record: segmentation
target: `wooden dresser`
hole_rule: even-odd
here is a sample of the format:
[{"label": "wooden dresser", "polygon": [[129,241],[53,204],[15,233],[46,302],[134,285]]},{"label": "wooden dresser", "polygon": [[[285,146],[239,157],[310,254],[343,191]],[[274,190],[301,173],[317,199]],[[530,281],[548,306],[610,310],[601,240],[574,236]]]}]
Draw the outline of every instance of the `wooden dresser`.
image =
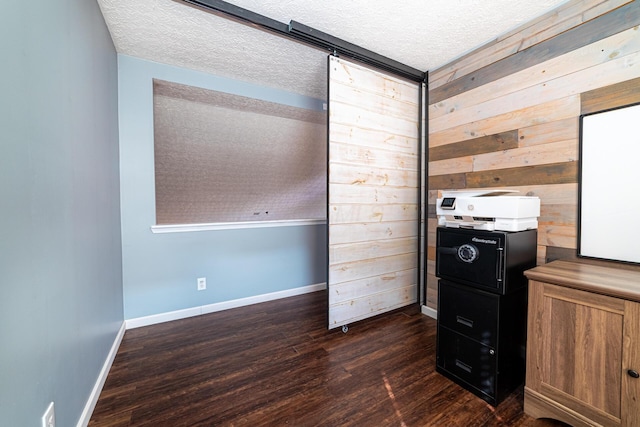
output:
[{"label": "wooden dresser", "polygon": [[525,413],[535,418],[552,418],[577,426],[640,426],[640,302],[640,270],[627,265],[600,263],[585,263],[577,261],[555,261],[524,272],[529,281],[526,378],[524,408]]}]

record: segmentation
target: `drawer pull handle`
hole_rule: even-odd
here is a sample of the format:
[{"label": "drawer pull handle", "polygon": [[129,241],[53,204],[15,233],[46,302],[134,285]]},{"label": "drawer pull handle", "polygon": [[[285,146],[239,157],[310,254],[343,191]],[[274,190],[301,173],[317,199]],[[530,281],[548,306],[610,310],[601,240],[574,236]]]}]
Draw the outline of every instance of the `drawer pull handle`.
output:
[{"label": "drawer pull handle", "polygon": [[473,324],[474,322],[472,320],[465,318],[461,316],[456,316],[457,323],[459,323],[470,328],[473,328]]},{"label": "drawer pull handle", "polygon": [[469,365],[464,363],[457,359],[455,361],[455,365],[461,369],[469,373],[473,372],[472,371],[472,367]]},{"label": "drawer pull handle", "polygon": [[640,378],[640,374],[635,370],[631,369],[630,368],[627,372],[629,376],[630,376],[637,379],[638,378]]}]

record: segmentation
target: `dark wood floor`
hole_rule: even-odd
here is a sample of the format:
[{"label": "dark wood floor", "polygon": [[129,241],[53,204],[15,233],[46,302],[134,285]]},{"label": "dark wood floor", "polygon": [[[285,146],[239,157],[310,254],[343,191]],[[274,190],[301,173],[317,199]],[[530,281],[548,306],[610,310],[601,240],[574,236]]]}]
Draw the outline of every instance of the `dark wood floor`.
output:
[{"label": "dark wood floor", "polygon": [[436,321],[419,313],[417,305],[352,325],[346,334],[326,329],[326,292],[309,294],[127,331],[88,426],[329,426],[557,426],[563,424],[545,420],[535,420],[522,413],[522,389],[517,390],[495,409],[482,400],[435,372]]}]

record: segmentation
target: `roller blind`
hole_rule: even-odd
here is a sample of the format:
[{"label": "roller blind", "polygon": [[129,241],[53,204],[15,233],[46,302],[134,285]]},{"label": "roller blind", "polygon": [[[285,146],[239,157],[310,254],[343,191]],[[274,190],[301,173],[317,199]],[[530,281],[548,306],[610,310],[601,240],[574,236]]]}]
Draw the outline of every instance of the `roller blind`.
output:
[{"label": "roller blind", "polygon": [[154,80],[154,143],[156,214],[156,224],[190,224],[321,219],[326,219],[326,112],[293,107],[277,103],[159,80]]}]

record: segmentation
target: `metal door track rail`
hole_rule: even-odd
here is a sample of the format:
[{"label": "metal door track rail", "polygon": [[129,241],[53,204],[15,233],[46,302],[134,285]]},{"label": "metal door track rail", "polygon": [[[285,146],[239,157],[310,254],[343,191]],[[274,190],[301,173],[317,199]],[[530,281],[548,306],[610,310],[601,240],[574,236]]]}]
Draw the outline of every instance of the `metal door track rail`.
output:
[{"label": "metal door track rail", "polygon": [[353,44],[292,20],[288,25],[221,0],[181,0],[211,11],[219,12],[258,27],[283,35],[319,48],[327,50],[335,55],[348,57],[373,66],[409,80],[419,82],[426,82],[427,73]]}]

